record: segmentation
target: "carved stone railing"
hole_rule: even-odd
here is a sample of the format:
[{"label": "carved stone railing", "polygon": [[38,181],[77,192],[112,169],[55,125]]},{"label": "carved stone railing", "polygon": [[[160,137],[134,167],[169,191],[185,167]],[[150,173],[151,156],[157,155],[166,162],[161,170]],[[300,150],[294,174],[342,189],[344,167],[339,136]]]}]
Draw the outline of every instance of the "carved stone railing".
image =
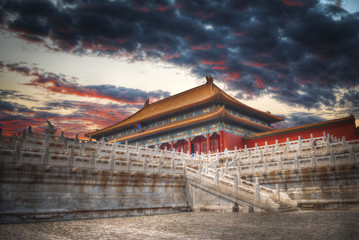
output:
[{"label": "carved stone railing", "polygon": [[132,146],[127,144],[110,143],[103,141],[81,140],[76,137],[75,139],[69,139],[64,137],[63,133],[59,136],[48,134],[42,134],[32,133],[30,128],[28,132],[21,135],[10,137],[0,136],[0,161],[6,163],[15,163],[18,169],[24,164],[42,164],[46,166],[46,169],[51,169],[51,166],[67,166],[72,168],[72,172],[80,168],[92,169],[95,174],[100,170],[109,170],[115,173],[124,171],[152,173],[175,175],[183,175],[185,164],[192,166],[199,162],[192,157],[180,152],[164,151],[157,148],[153,149],[146,147]]},{"label": "carved stone railing", "polygon": [[218,186],[221,190],[225,190],[230,192],[241,197],[245,197],[252,202],[256,202],[260,203],[265,206],[269,209],[274,210],[278,210],[280,206],[280,203],[284,203],[288,206],[295,208],[298,204],[297,202],[290,199],[286,192],[281,192],[277,184],[276,189],[272,189],[259,185],[258,178],[256,178],[256,182],[254,183],[241,179],[239,174],[234,176],[226,174],[224,172],[217,169],[207,168],[203,168],[199,170],[190,167],[186,167],[186,176],[189,178],[194,178],[200,181],[204,186],[213,185]]},{"label": "carved stone railing", "polygon": [[214,168],[224,168],[225,173],[233,175],[239,172],[242,176],[247,175],[252,175],[256,173],[265,173],[273,171],[288,170],[297,170],[305,168],[312,168],[324,166],[334,166],[352,164],[359,164],[359,140],[347,141],[344,136],[339,142],[337,138],[329,138],[322,137],[318,138],[302,139],[300,138],[296,141],[288,141],[279,145],[277,140],[275,145],[267,145],[259,147],[239,149],[241,150],[227,151],[220,153],[210,154],[208,158],[210,162],[207,167]]}]

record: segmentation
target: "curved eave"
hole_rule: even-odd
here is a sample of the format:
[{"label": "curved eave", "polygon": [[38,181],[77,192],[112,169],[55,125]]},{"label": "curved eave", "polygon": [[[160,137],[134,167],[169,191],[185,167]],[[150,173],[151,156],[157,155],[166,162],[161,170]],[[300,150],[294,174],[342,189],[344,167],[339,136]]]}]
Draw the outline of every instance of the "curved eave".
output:
[{"label": "curved eave", "polygon": [[177,129],[185,126],[189,126],[195,124],[207,121],[221,118],[226,117],[232,120],[240,123],[244,125],[248,126],[265,131],[270,131],[274,129],[248,120],[238,117],[230,113],[226,110],[224,106],[222,106],[214,111],[197,116],[172,123],[162,126],[143,131],[143,132],[131,134],[121,138],[117,138],[116,141],[121,142],[134,139],[143,137],[161,132],[169,130]]},{"label": "curved eave", "polygon": [[225,114],[228,118],[245,125],[248,126],[265,131],[273,131],[274,129],[275,128],[268,127],[261,124],[259,124],[255,122],[250,121],[246,119],[238,117],[232,114],[226,110],[225,109]]},{"label": "curved eave", "polygon": [[218,118],[222,115],[224,107],[220,107],[222,108],[219,108],[214,111],[197,116],[187,119],[185,119],[165,125],[149,129],[139,133],[136,133],[125,136],[121,138],[116,138],[116,141],[120,142],[137,138],[143,137],[160,132],[166,131],[170,129],[176,129],[185,126],[191,125],[202,122]]},{"label": "curved eave", "polygon": [[145,109],[146,108],[143,108],[134,114],[129,117],[118,123],[100,130],[92,133],[88,133],[84,135],[88,137],[92,136],[94,137],[111,131],[129,127],[139,122],[143,122],[158,118],[164,115],[165,115],[178,111],[188,108],[190,108],[199,105],[209,102],[210,102],[216,98],[216,96],[215,95],[201,101],[193,103],[188,105],[173,109],[154,115],[150,117],[144,118],[139,121],[135,120],[134,121],[130,121],[127,123],[121,123],[133,117],[141,111]]},{"label": "curved eave", "polygon": [[226,102],[231,103],[238,106],[238,105],[242,108],[249,112],[252,112],[257,115],[268,120],[272,123],[276,123],[284,120],[284,117],[281,117],[266,113],[257,109],[255,109],[244,104],[232,97],[227,94],[221,90],[220,89],[219,95],[219,99],[220,99]]}]

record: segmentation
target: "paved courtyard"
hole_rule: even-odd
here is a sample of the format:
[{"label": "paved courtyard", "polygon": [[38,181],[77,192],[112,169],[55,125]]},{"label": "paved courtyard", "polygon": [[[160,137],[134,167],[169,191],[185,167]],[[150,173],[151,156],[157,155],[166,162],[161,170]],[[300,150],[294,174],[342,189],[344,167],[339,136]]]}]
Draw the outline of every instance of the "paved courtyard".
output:
[{"label": "paved courtyard", "polygon": [[341,211],[305,211],[282,213],[253,214],[235,213],[184,213],[165,215],[118,218],[82,220],[74,221],[21,224],[10,224],[0,225],[0,239],[57,239],[61,240],[70,239],[167,239],[173,240],[178,239],[307,239],[359,239],[359,211]]}]

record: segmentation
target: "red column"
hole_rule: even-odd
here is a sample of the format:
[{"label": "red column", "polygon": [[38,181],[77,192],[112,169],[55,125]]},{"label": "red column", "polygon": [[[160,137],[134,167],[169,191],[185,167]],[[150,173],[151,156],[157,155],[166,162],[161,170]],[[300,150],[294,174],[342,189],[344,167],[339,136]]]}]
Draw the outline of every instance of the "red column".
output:
[{"label": "red column", "polygon": [[174,141],[171,141],[171,151],[173,151],[174,147]]},{"label": "red column", "polygon": [[223,149],[224,145],[224,140],[223,142],[224,138],[223,130],[220,131],[219,143],[220,147],[219,146],[219,151],[222,152],[224,151],[224,147]]},{"label": "red column", "polygon": [[227,147],[227,132],[223,132],[223,152]]},{"label": "red column", "polygon": [[188,141],[188,150],[189,154],[192,154],[191,149],[191,139],[189,136]]},{"label": "red column", "polygon": [[210,149],[210,136],[208,132],[206,135],[207,139],[206,137],[207,149],[207,155],[209,153]]}]

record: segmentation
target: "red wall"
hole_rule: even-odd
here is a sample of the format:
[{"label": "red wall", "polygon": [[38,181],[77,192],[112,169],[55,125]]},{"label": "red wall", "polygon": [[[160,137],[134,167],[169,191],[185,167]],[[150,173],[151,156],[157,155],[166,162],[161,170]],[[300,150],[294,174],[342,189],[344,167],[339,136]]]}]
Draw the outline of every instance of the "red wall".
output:
[{"label": "red wall", "polygon": [[[304,139],[309,139],[312,132],[314,138],[317,137],[322,137],[324,130],[328,134],[332,135],[335,137],[342,138],[344,135],[346,138],[346,140],[351,140],[358,139],[359,137],[356,133],[355,120],[352,121],[348,121],[331,125],[302,130],[293,131],[289,133],[281,133],[274,135],[246,140],[243,141],[243,147],[245,144],[249,148],[254,147],[256,142],[259,147],[265,145],[265,141],[267,141],[268,145],[275,144],[275,141],[277,138],[279,143],[285,142],[288,137],[289,141],[293,141],[298,140],[298,136]],[[237,143],[240,145],[240,142]]]},{"label": "red wall", "polygon": [[241,136],[235,135],[231,133],[225,133],[225,141],[223,141],[227,144],[224,146],[224,150],[226,148],[229,150],[234,150],[236,145],[237,147],[237,149],[242,148],[243,148],[243,137]]}]

